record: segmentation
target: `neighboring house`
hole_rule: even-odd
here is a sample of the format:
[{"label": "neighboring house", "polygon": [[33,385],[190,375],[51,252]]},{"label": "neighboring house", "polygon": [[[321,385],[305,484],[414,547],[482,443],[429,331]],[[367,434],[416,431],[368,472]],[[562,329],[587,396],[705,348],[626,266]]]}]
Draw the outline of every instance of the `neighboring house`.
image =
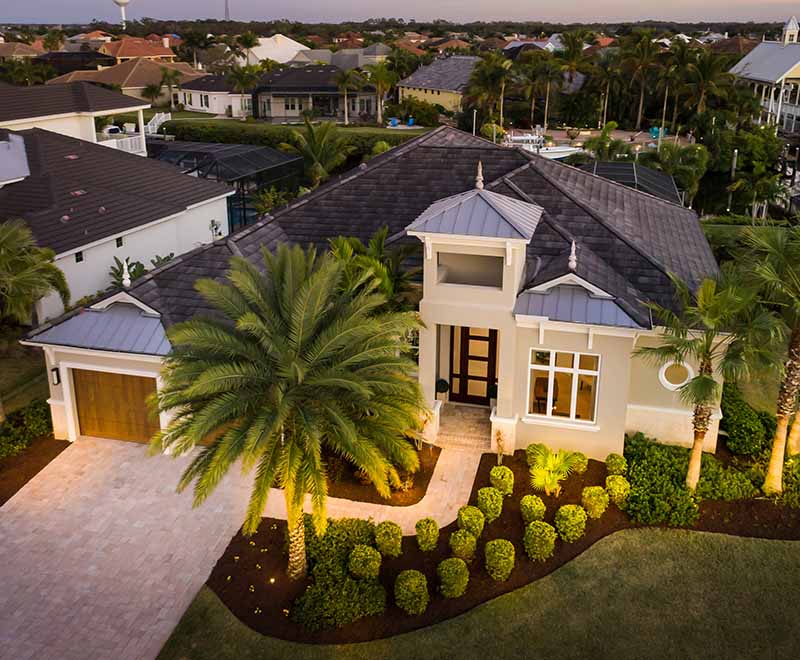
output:
[{"label": "neighboring house", "polygon": [[435,60],[431,64],[422,66],[409,76],[398,83],[397,87],[401,101],[407,98],[413,98],[442,106],[446,111],[459,112],[462,107],[463,97],[466,92],[470,77],[475,66],[481,59],[476,56],[452,56]]},{"label": "neighboring house", "polygon": [[[675,273],[695,289],[703,277],[717,273],[717,265],[694,212],[568,166],[515,149],[502,147],[448,127],[440,127],[373,159],[344,176],[327,183],[243,231],[190,252],[86,308],[35,329],[25,343],[43,348],[50,373],[50,401],[56,437],[74,440],[82,434],[146,442],[169,418],[150,419],[147,396],[157,391],[162,364],[171,347],[166,332],[174,324],[212,311],[193,285],[199,277],[223,278],[231,256],[240,255],[257,265],[262,247],[273,251],[280,242],[328,248],[330,238],[342,235],[368,240],[380,227],[388,227],[389,245],[416,244],[424,272],[419,341],[419,380],[432,416],[424,432],[433,443],[452,432],[447,412],[460,403],[469,403],[472,416],[482,416],[486,431],[480,440],[495,447],[500,432],[506,453],[538,441],[551,447],[579,450],[601,461],[610,452],[622,452],[625,432],[642,431],[665,442],[689,446],[692,441],[692,412],[676,390],[693,373],[694,365],[656,367],[632,354],[636,347],[657,341],[658,330],[645,304],[650,300],[673,309],[675,296],[668,273]],[[719,411],[715,411],[704,449],[715,449]],[[114,405],[94,406],[95,396],[107,401],[110,388],[114,390]],[[438,380],[446,381],[449,393],[437,395]]]},{"label": "neighboring house", "polygon": [[331,64],[343,70],[362,69],[367,66],[384,62],[392,52],[390,47],[380,43],[376,43],[364,48],[346,48],[333,51],[326,49],[300,51],[287,63],[292,66],[303,66],[309,64]]},{"label": "neighboring house", "polygon": [[208,75],[183,83],[178,97],[186,110],[209,113],[215,115],[225,115],[233,117],[244,117],[252,114],[252,93],[239,93],[235,91],[233,85],[225,75]]},{"label": "neighboring house", "polygon": [[[215,223],[214,238],[228,233],[227,198],[234,190],[223,184],[183,175],[173,166],[38,128],[13,132],[0,130],[0,139],[24,140],[29,175],[0,189],[0,221],[21,217],[29,226],[38,245],[52,249],[56,254],[55,263],[65,273],[73,302],[110,285],[109,271],[115,257],[142,261],[147,267],[156,255],[180,254],[212,240],[211,223]],[[37,303],[37,318],[43,320],[63,313],[58,295],[52,294]]]},{"label": "neighboring house", "polygon": [[489,37],[480,41],[479,50],[484,51],[501,50],[505,48],[508,43],[505,39],[497,37]]},{"label": "neighboring house", "polygon": [[37,63],[45,64],[53,69],[59,76],[71,73],[75,71],[91,71],[114,66],[117,60],[111,56],[92,50],[72,52],[64,51],[52,51],[38,56],[33,61]]},{"label": "neighboring house", "polygon": [[709,48],[714,52],[720,54],[727,55],[744,56],[757,47],[760,42],[756,40],[747,38],[742,36],[737,36],[715,42]]},{"label": "neighboring house", "polygon": [[[0,128],[16,131],[33,128],[41,129],[141,155],[146,155],[143,112],[150,104],[101,87],[84,82],[75,82],[61,85],[43,85],[21,87],[5,86],[0,91]],[[116,136],[97,133],[95,123],[96,118],[113,116],[122,113],[137,113],[138,136]]]},{"label": "neighboring house", "polygon": [[765,121],[769,124],[776,124],[786,131],[794,132],[800,118],[800,25],[793,15],[785,24],[779,41],[763,41],[732,67],[731,73],[750,85],[761,101],[762,110],[758,122]]},{"label": "neighboring house", "polygon": [[593,161],[580,166],[580,169],[604,178],[655,196],[672,203],[682,205],[683,197],[671,175],[642,165],[636,162]]},{"label": "neighboring house", "polygon": [[434,39],[424,42],[423,46],[425,49],[434,51],[440,54],[442,54],[448,51],[459,51],[468,50],[471,48],[471,44],[459,39],[444,38],[440,39]]},{"label": "neighboring house", "polygon": [[[336,83],[336,77],[340,69],[331,65],[312,65],[303,67],[291,67],[276,71],[264,76],[253,94],[253,117],[279,122],[300,122],[305,110],[314,110],[318,117],[339,121],[344,119],[344,96]],[[359,90],[348,91],[349,117],[351,121],[372,117],[376,110],[375,88],[368,85]]]},{"label": "neighboring house", "polygon": [[319,49],[324,48],[329,43],[326,39],[319,35],[312,34],[304,37],[304,40],[311,44],[315,47]]},{"label": "neighboring house", "polygon": [[334,37],[333,41],[336,45],[347,43],[363,44],[364,38],[362,34],[357,32],[351,31],[346,31]]},{"label": "neighboring house", "polygon": [[[121,90],[123,94],[150,102],[144,95],[144,89],[151,84],[160,84],[163,77],[163,69],[177,70],[181,74],[180,85],[206,75],[193,68],[190,64],[183,62],[175,62],[159,61],[142,58],[138,58],[121,63],[111,67],[93,71],[76,71],[47,81],[47,85],[56,85],[67,82],[78,81],[85,81],[108,86],[112,86]],[[170,101],[168,88],[163,87],[161,95],[156,101],[156,105],[168,105]],[[178,89],[173,87],[173,94],[178,101]]]},{"label": "neighboring house", "polygon": [[177,34],[170,34],[160,35],[152,33],[145,37],[146,40],[152,43],[157,43],[169,48],[177,48],[184,42]]},{"label": "neighboring house", "polygon": [[333,51],[329,49],[321,49],[308,49],[299,51],[287,64],[290,66],[304,66],[310,64],[332,64]]},{"label": "neighboring house", "polygon": [[418,57],[424,56],[427,52],[419,48],[413,43],[405,39],[402,39],[395,42],[394,47],[399,49],[404,50]]},{"label": "neighboring house", "polygon": [[162,43],[155,43],[142,38],[124,37],[119,40],[105,43],[97,50],[115,58],[118,64],[130,60],[141,58],[161,62],[172,62],[175,58],[175,54],[169,46]]},{"label": "neighboring house", "polygon": [[270,37],[265,37],[259,38],[259,45],[251,49],[239,58],[242,63],[253,64],[258,64],[263,60],[268,59],[280,63],[288,63],[300,50],[307,50],[306,46],[282,34],[277,34]]},{"label": "neighboring house", "polygon": [[24,140],[21,136],[9,133],[4,139],[0,140],[0,190],[5,186],[24,180],[30,173],[27,158]]},{"label": "neighboring house", "polygon": [[42,55],[42,51],[24,43],[14,42],[5,42],[0,44],[0,62],[31,60],[36,57]]},{"label": "neighboring house", "polygon": [[[555,33],[546,39],[533,39],[513,40],[508,43],[504,49],[507,54],[511,51],[518,52],[521,50],[532,48],[540,50],[544,50],[552,53],[558,51],[563,50],[563,44],[560,33]],[[589,46],[585,43],[584,48]]]}]

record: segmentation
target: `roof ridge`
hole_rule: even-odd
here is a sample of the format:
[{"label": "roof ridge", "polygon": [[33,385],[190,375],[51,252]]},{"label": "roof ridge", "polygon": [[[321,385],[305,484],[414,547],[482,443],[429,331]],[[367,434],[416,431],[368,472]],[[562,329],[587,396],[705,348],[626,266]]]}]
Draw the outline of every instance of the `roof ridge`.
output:
[{"label": "roof ridge", "polygon": [[[522,204],[534,206],[543,212],[544,210],[540,205],[523,200],[516,200],[512,198],[493,191],[482,190],[478,190],[478,196],[485,200],[497,213],[501,215],[506,222],[507,222],[524,238],[525,235],[522,229],[511,219],[507,215],[494,201],[492,196],[496,196],[504,198],[513,204]],[[484,197],[484,193],[489,197]],[[538,217],[541,217],[541,212]]]}]

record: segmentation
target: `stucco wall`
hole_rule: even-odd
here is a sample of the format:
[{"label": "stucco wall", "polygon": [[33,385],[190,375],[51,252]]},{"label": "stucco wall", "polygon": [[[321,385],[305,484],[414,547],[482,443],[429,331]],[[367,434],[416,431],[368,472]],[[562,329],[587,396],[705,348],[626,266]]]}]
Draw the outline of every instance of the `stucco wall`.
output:
[{"label": "stucco wall", "polygon": [[436,105],[440,105],[449,111],[456,112],[461,110],[462,99],[462,95],[455,92],[444,90],[436,90],[399,86],[400,101],[410,97]]},{"label": "stucco wall", "polygon": [[[244,116],[244,112],[242,108],[242,98],[249,98],[249,95],[233,94],[226,92],[206,92],[191,90],[182,90],[179,96],[181,101],[184,105],[186,110],[197,112],[202,112],[214,115],[226,115],[229,106],[232,112],[232,117],[240,117]],[[201,95],[208,95],[208,107],[201,105]]]},{"label": "stucco wall", "polygon": [[[151,268],[151,260],[155,255],[166,256],[171,252],[178,256],[212,240],[209,225],[212,219],[219,221],[222,235],[227,235],[229,228],[226,197],[199,205],[169,219],[107,238],[95,245],[81,249],[84,261],[77,263],[75,259],[76,249],[57,256],[56,263],[66,276],[73,302],[107,287],[110,283],[109,271],[115,256],[121,260],[127,257],[132,261],[141,261],[147,268]],[[64,310],[57,295],[51,294],[37,304],[37,315],[41,321],[58,315]],[[124,245],[116,248],[116,239],[121,235]]]},{"label": "stucco wall", "polygon": [[76,115],[50,119],[40,118],[36,118],[20,122],[0,122],[0,126],[12,130],[23,130],[33,128],[38,128],[75,138],[95,142],[94,118],[89,116],[80,116]]}]

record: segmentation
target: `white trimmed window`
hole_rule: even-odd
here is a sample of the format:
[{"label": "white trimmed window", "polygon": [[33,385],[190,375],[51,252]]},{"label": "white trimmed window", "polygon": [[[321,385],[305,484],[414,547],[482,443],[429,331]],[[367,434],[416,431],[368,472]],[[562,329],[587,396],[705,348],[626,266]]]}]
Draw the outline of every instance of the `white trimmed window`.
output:
[{"label": "white trimmed window", "polygon": [[531,349],[529,367],[529,380],[528,415],[591,423],[596,421],[596,413],[600,367],[600,356],[586,353]]}]

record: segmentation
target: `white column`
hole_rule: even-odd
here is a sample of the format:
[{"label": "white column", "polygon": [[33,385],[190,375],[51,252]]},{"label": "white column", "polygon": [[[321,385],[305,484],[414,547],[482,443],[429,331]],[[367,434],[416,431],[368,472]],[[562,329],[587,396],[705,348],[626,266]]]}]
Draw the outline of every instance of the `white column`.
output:
[{"label": "white column", "polygon": [[146,142],[145,127],[143,111],[141,108],[137,111],[139,132],[141,144],[140,144],[142,155],[146,156],[147,154]]},{"label": "white column", "polygon": [[785,84],[785,80],[782,80],[779,91],[779,95],[776,114],[776,121],[783,129],[783,119],[781,114],[783,103]]},{"label": "white column", "polygon": [[70,442],[76,441],[79,435],[79,431],[70,369],[66,367],[59,365],[59,371],[62,388],[62,392],[66,424],[67,438]]},{"label": "white column", "polygon": [[436,399],[435,390],[437,355],[436,356],[437,344],[436,338],[438,325],[434,323],[429,323],[424,327],[419,329],[419,367],[418,378],[426,403],[432,406]]}]

